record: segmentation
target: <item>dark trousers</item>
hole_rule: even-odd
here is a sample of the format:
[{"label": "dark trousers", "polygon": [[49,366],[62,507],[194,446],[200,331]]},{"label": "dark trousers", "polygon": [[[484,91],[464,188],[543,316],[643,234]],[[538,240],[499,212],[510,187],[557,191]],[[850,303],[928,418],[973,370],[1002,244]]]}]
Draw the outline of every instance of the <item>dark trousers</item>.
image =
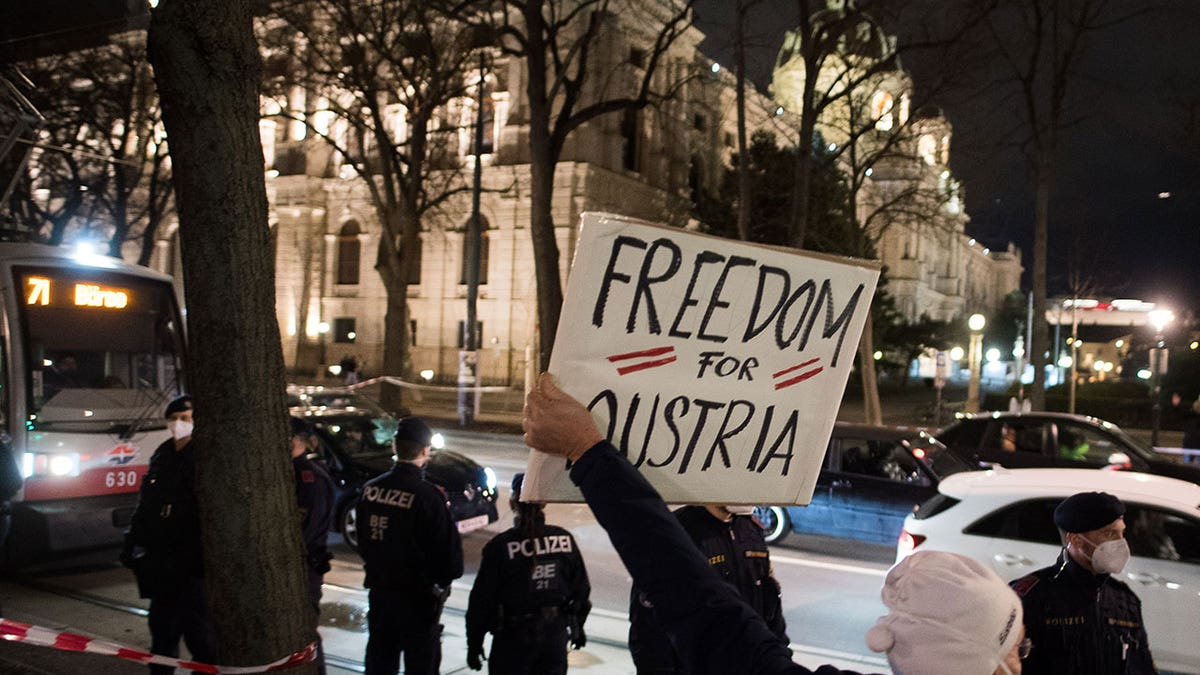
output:
[{"label": "dark trousers", "polygon": [[[322,595],[323,574],[310,570],[308,572],[308,595],[311,605],[316,613],[317,621],[317,625],[319,625],[320,608],[320,602]],[[316,657],[315,661],[319,675],[326,675],[326,671],[322,641],[319,632],[316,632]]]},{"label": "dark trousers", "polygon": [[493,638],[489,661],[489,675],[564,675],[567,670],[567,634],[566,623],[559,619],[548,621],[530,621],[522,625],[515,625],[501,629]]},{"label": "dark trousers", "polygon": [[[215,633],[207,611],[204,593],[204,583],[202,579],[189,578],[177,587],[177,593],[164,594],[151,598],[148,620],[151,637],[151,652],[171,657],[179,657],[179,643],[182,636],[193,661],[215,664],[217,659]],[[175,672],[175,668],[159,665],[150,665],[150,672],[154,675],[169,675]]]},{"label": "dark trousers", "polygon": [[441,601],[430,592],[418,592],[387,589],[369,589],[368,627],[369,633],[365,658],[365,675],[396,675],[402,653],[406,675],[438,675],[441,657],[440,639],[442,628],[439,622],[442,608]]}]

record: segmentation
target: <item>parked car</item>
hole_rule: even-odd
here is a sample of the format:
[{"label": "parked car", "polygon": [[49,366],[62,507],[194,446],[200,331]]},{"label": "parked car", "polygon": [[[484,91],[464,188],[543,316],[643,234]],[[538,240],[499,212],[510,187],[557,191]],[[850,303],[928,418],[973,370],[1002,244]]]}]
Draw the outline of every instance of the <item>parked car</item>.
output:
[{"label": "parked car", "polygon": [[1181,464],[1134,438],[1114,424],[1088,416],[1046,412],[1030,413],[993,412],[963,415],[936,436],[949,450],[967,462],[995,464],[1010,468],[1045,467],[1076,468],[1104,468],[1136,471],[1171,477],[1200,484],[1200,467]]},{"label": "parked car", "polygon": [[[352,546],[357,544],[357,527],[354,508],[363,485],[372,478],[390,469],[393,463],[391,441],[398,421],[367,397],[341,388],[323,388],[319,395],[301,397],[299,388],[289,388],[289,413],[307,422],[314,430],[319,442],[317,452],[334,481],[336,496],[335,527]],[[425,469],[426,479],[442,488],[446,493],[451,514],[462,534],[498,521],[496,475],[490,467],[483,467],[463,454],[442,448],[433,451]],[[441,434],[435,434],[434,446],[440,446]]]},{"label": "parked car", "polygon": [[1001,469],[990,471],[960,473],[941,480],[938,493],[907,518],[897,546],[897,561],[916,550],[941,550],[964,554],[989,566],[1008,581],[1054,563],[1061,549],[1060,537],[1053,520],[1053,511],[1064,498],[1083,490],[1105,491],[1118,497],[1126,504],[1126,535],[1133,556],[1120,576],[1140,597],[1152,651],[1159,669],[1200,674],[1200,642],[1195,639],[1196,617],[1200,616],[1200,486],[1176,479],[1127,471],[1094,471],[1079,469]]},{"label": "parked car", "polygon": [[917,504],[934,495],[940,477],[973,468],[946,451],[944,447],[924,431],[910,428],[875,426],[837,422],[832,433],[824,462],[809,506],[761,506],[755,511],[768,542],[778,541],[790,531],[849,538],[888,545],[895,542],[905,518]]}]

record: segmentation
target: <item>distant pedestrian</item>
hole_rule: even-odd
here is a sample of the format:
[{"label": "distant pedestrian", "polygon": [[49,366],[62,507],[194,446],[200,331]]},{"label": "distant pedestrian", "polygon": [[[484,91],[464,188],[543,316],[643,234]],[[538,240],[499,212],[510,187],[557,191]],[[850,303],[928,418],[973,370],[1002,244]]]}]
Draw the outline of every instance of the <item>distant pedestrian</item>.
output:
[{"label": "distant pedestrian", "polygon": [[514,516],[514,526],[493,538],[484,547],[477,577],[471,592],[466,617],[468,654],[467,663],[474,670],[482,669],[484,635],[490,632],[493,636],[489,660],[489,674],[494,675],[560,675],[566,672],[568,643],[577,650],[586,644],[584,625],[590,609],[590,585],[582,557],[575,539],[567,530],[545,523],[544,504],[519,501],[524,474],[518,473],[513,479],[510,503]]},{"label": "distant pedestrian", "polygon": [[[319,618],[324,573],[329,572],[332,555],[327,548],[327,538],[333,522],[335,501],[333,482],[327,471],[309,457],[310,444],[313,434],[311,426],[292,416],[290,445],[305,554],[309,602]],[[317,640],[317,660],[318,672],[324,675],[325,667],[322,643],[318,633]]]},{"label": "distant pedestrian", "polygon": [[365,585],[368,590],[368,631],[365,664],[366,675],[395,675],[403,654],[406,675],[436,675],[441,661],[441,612],[452,582],[463,574],[462,544],[444,492],[422,478],[431,451],[432,431],[420,418],[410,417],[400,420],[393,441],[396,462],[391,470],[365,483],[355,512],[359,529],[358,548],[365,564]]},{"label": "distant pedestrian", "polygon": [[346,385],[351,385],[357,383],[359,378],[357,358],[352,355],[346,355],[341,360],[339,365]]},{"label": "distant pedestrian", "polygon": [[1082,492],[1067,498],[1055,510],[1053,518],[1059,530],[1063,548],[1056,563],[1012,582],[1012,586],[1023,601],[1025,627],[1034,647],[1023,665],[1026,675],[1139,675],[1157,673],[1150,652],[1139,599],[1129,587],[1113,575],[1119,575],[1131,555],[1125,538],[1124,505],[1117,497],[1101,492]]},{"label": "distant pedestrian", "polygon": [[[155,450],[140,489],[139,497],[121,560],[135,572],[140,596],[150,600],[148,620],[151,636],[151,652],[178,658],[180,637],[185,642],[193,660],[205,663],[215,663],[217,655],[215,635],[206,605],[199,511],[195,493],[195,446],[192,442],[193,406],[190,396],[182,396],[170,401],[165,410],[168,431],[173,435]],[[149,672],[163,675],[175,672],[172,667],[151,664]]]},{"label": "distant pedestrian", "polygon": [[[735,589],[739,594],[766,622],[771,631],[785,644],[789,644],[780,596],[780,585],[774,577],[768,550],[761,527],[750,514],[754,508],[708,504],[681,507],[674,512],[676,518],[720,578]],[[638,675],[674,675],[684,673],[670,640],[654,618],[653,603],[635,584],[631,593],[629,647]]]}]

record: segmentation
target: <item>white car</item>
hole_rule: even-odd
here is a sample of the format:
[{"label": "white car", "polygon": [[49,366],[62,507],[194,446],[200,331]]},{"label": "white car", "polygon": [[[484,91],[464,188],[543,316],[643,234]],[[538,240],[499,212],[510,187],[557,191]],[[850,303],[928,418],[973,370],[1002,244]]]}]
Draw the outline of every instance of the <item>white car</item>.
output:
[{"label": "white car", "polygon": [[1200,619],[1200,485],[1171,478],[1133,472],[1080,469],[1000,469],[991,471],[959,473],[941,480],[939,494],[922,504],[917,512],[907,517],[898,543],[897,561],[916,550],[942,550],[964,554],[992,567],[1004,580],[1012,580],[1054,563],[1062,547],[1052,512],[1064,498],[1082,491],[1103,491],[1117,496],[1126,506],[1126,536],[1133,556],[1120,576],[1140,597],[1152,653],[1160,670],[1200,674],[1200,640],[1195,636]]}]

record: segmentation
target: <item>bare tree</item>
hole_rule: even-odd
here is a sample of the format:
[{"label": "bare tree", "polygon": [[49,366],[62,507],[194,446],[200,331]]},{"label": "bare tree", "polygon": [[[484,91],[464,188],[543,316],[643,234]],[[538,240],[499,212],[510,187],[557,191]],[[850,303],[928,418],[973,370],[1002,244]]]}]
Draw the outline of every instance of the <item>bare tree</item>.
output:
[{"label": "bare tree", "polygon": [[148,263],[159,226],[171,213],[173,195],[168,154],[142,32],[116,35],[105,44],[82,51],[46,57],[25,65],[25,70],[36,87],[34,97],[46,117],[44,131],[34,151],[26,179],[22,184],[12,207],[20,224],[52,244],[61,243],[69,228],[101,236],[108,241],[108,254],[121,258],[128,241],[140,241],[136,258],[142,265]]},{"label": "bare tree", "polygon": [[[488,27],[495,35],[502,53],[524,60],[531,177],[531,227],[537,281],[539,356],[540,368],[548,367],[563,300],[558,248],[552,210],[555,171],[570,133],[587,123],[610,113],[635,112],[669,99],[686,79],[686,73],[662,71],[673,42],[690,27],[692,0],[644,4],[623,0],[470,0],[449,6],[448,14]],[[618,45],[629,47],[622,38],[631,35],[630,59],[614,53]]]},{"label": "bare tree", "polygon": [[1041,410],[1045,405],[1045,370],[1049,337],[1045,317],[1047,298],[1047,249],[1052,183],[1063,132],[1080,121],[1072,95],[1082,77],[1081,68],[1091,38],[1143,12],[1115,0],[1002,0],[997,10],[990,15],[986,27],[1001,75],[996,85],[1012,98],[1019,126],[1016,132],[1032,173],[1035,211],[1032,271],[1033,314],[1035,319],[1028,351],[1034,368],[1031,398],[1032,409]]},{"label": "bare tree", "polygon": [[[407,312],[407,288],[419,275],[420,233],[431,226],[430,215],[468,187],[459,170],[463,162],[454,143],[460,126],[449,112],[452,103],[465,103],[475,87],[484,86],[472,65],[472,48],[486,47],[472,27],[450,20],[421,0],[317,0],[308,3],[280,4],[267,33],[276,58],[295,61],[278,68],[290,76],[268,84],[268,91],[277,98],[279,114],[306,126],[332,150],[338,163],[351,168],[366,188],[382,228],[375,266],[387,291],[383,372],[402,375],[408,372],[409,322]],[[388,386],[383,390],[383,404],[393,410],[401,408],[401,388]],[[296,109],[297,89],[306,105]]]},{"label": "bare tree", "polygon": [[296,499],[288,452],[283,359],[275,313],[275,286],[258,120],[260,59],[253,31],[254,3],[248,0],[214,0],[202,3],[164,0],[152,11],[148,42],[174,165],[180,224],[180,240],[188,309],[190,385],[196,403],[197,487],[201,516],[207,596],[216,627],[221,663],[240,665],[266,664],[304,647],[316,637],[314,612],[308,605]]}]

